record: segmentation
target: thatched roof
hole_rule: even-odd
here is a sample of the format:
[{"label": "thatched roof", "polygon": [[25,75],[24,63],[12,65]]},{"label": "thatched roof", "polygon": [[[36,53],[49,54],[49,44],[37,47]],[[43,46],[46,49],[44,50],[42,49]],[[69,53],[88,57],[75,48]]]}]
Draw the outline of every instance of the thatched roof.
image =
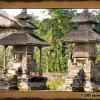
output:
[{"label": "thatched roof", "polygon": [[16,17],[21,24],[23,29],[24,28],[25,29],[26,28],[33,29],[37,29],[36,25],[33,23],[32,22],[32,17],[28,14],[27,13],[27,9],[23,9],[21,13],[18,15]]},{"label": "thatched roof", "polygon": [[11,16],[4,11],[2,10],[0,10],[0,26],[1,30],[3,28],[20,28],[21,26],[21,24],[12,16]]},{"label": "thatched roof", "polygon": [[100,35],[98,34],[90,28],[86,26],[87,27],[81,27],[78,29],[73,30],[69,33],[65,35],[65,36],[61,38],[62,41],[67,42],[74,42],[72,43],[79,42],[100,42]]},{"label": "thatched roof", "polygon": [[22,26],[23,29],[28,29],[26,28],[31,29],[36,29],[37,28],[32,22],[23,20],[19,20],[19,22]]},{"label": "thatched roof", "polygon": [[12,32],[8,32],[4,33],[6,32],[1,32],[0,35],[0,39],[1,39],[11,34],[12,34]]},{"label": "thatched roof", "polygon": [[75,22],[80,23],[84,23],[82,22],[87,23],[85,22],[92,23],[98,23],[98,21],[95,15],[87,10],[88,9],[84,9],[83,12],[73,17],[72,18],[70,22],[74,22],[75,24]]},{"label": "thatched roof", "polygon": [[35,35],[34,36],[34,37],[29,34],[29,33],[22,31],[18,31],[20,32],[16,32],[12,34],[10,34],[10,35],[5,37],[1,39],[0,40],[0,45],[34,45],[45,46],[49,46],[49,44],[44,40],[39,40],[39,37]]},{"label": "thatched roof", "polygon": [[15,17],[18,19],[31,19],[31,17],[28,13],[27,15],[27,9],[22,9],[22,12],[18,15]]}]

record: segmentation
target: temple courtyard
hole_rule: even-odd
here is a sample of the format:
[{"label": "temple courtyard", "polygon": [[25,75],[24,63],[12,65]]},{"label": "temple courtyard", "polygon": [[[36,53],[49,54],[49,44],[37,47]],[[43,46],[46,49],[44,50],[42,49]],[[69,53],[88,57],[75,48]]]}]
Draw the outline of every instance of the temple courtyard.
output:
[{"label": "temple courtyard", "polygon": [[[4,12],[0,12],[0,34],[1,32],[0,41],[0,45],[2,49],[3,47],[2,61],[3,63],[0,69],[0,90],[9,90],[30,91],[38,90],[57,91],[66,91],[81,92],[92,91],[90,92],[96,91],[100,91],[100,62],[96,60],[97,58],[97,47],[100,43],[100,36],[99,32],[98,32],[93,29],[94,25],[96,25],[100,23],[95,14],[94,14],[87,9],[85,9],[80,13],[72,16],[68,22],[72,25],[76,25],[77,28],[74,28],[69,31],[61,37],[59,38],[59,36],[53,41],[54,38],[56,37],[54,32],[54,37],[49,41],[48,39],[41,37],[34,33],[41,27],[37,27],[33,21],[35,21],[31,18],[33,17],[28,14],[27,9],[22,9],[22,11],[17,16],[13,17],[12,17],[8,14]],[[67,66],[65,70],[67,71],[63,72],[58,71],[60,72],[53,71],[53,68],[51,69],[47,67],[45,71],[43,64],[44,63],[48,60],[47,66],[49,66],[50,62],[48,55],[50,54],[55,58],[55,62],[51,64],[54,64],[56,67],[56,59],[60,59],[62,62],[57,62],[57,64],[61,63],[61,65]],[[58,40],[58,38],[61,42],[60,43],[61,47],[59,48],[55,45]],[[56,49],[56,47],[59,52],[61,50],[62,54],[60,57],[56,55],[60,53],[54,52]],[[66,52],[68,53],[68,59],[64,59],[65,61],[64,63],[61,57],[65,58]],[[52,28],[52,34],[54,30],[55,32],[55,27]],[[68,47],[69,43],[71,45],[70,50]],[[42,53],[47,49],[46,54]],[[54,25],[54,21],[51,22],[51,24]],[[44,55],[46,59],[44,61]],[[52,47],[55,46],[54,50]],[[52,40],[53,42],[49,42]],[[67,22],[66,25],[67,27]],[[10,56],[7,55],[9,54]],[[63,67],[59,68],[60,69]]]}]

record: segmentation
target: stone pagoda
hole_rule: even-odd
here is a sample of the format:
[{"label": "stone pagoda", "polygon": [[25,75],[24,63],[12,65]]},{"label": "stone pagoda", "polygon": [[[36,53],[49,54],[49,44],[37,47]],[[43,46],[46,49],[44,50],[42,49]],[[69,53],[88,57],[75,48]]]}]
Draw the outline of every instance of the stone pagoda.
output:
[{"label": "stone pagoda", "polygon": [[16,18],[19,22],[20,24],[21,22],[22,28],[24,31],[30,31],[38,28],[37,27],[32,21],[32,19],[31,14],[30,16],[27,12],[27,9],[22,9],[22,11],[18,16],[17,14]]},{"label": "stone pagoda", "polygon": [[[73,30],[69,33],[64,36],[61,40],[65,43],[70,43],[74,44],[74,49],[71,54],[71,58],[73,58],[68,61],[68,75],[66,79],[65,78],[65,83],[62,90],[69,91],[79,92],[88,91],[92,91],[96,88],[100,86],[100,81],[98,82],[95,81],[94,78],[95,80],[94,74],[96,74],[97,68],[95,63],[96,57],[96,43],[100,42],[100,35],[94,31],[92,30],[93,26],[93,24],[98,23],[98,22],[95,15],[90,12],[86,9],[84,9],[84,11],[76,16],[74,16],[71,20],[72,23],[77,23],[79,24],[79,28]],[[100,71],[98,72],[99,74],[100,72]]]},{"label": "stone pagoda", "polygon": [[[47,46],[49,46],[49,44],[44,40],[38,36],[33,33],[34,30],[37,29],[38,29],[36,25],[32,22],[32,16],[27,13],[27,9],[22,9],[22,10],[20,14],[16,16],[17,21],[21,24],[22,28],[21,30],[27,33],[33,37],[34,38],[35,38],[41,42],[40,44],[42,44],[37,46],[39,48],[40,52],[40,60],[39,67],[40,69],[42,65],[41,64],[41,59],[42,51],[42,47]],[[32,67],[34,64],[35,68],[37,66],[36,63],[36,59],[33,59],[34,57],[33,58],[34,54],[30,54],[32,59],[32,63],[28,64],[30,67],[27,67],[30,69],[28,70],[32,72],[33,69],[36,69]],[[33,46],[28,47],[31,49],[33,49],[32,51],[34,51],[34,46],[33,48]],[[39,72],[40,75],[41,73],[40,77],[42,74],[42,72]]]},{"label": "stone pagoda", "polygon": [[[4,68],[7,69],[8,75],[9,77],[12,77],[10,76],[9,75],[15,76],[13,75],[17,75],[17,79],[18,78],[25,81],[27,84],[29,77],[27,76],[31,75],[36,76],[31,73],[34,72],[38,71],[38,76],[41,77],[42,77],[43,72],[42,71],[41,64],[42,56],[41,58],[42,54],[42,47],[47,46],[49,46],[49,44],[44,40],[36,35],[31,33],[32,31],[32,30],[36,29],[36,27],[30,20],[31,17],[27,14],[27,10],[25,9],[23,9],[21,14],[20,14],[17,16],[18,20],[17,20],[20,24],[21,28],[20,28],[16,31],[9,35],[1,39],[0,40],[0,45],[4,45]],[[39,66],[36,65],[36,61],[34,59],[34,52],[35,54],[34,48],[36,45],[39,49],[40,53],[40,58],[39,67],[37,71],[37,68],[35,68]],[[7,57],[6,55],[7,51],[6,51],[8,46],[12,46],[13,47],[11,52],[12,54],[12,58],[11,62],[8,63],[7,62]],[[8,66],[9,64],[10,63],[10,66]]]}]

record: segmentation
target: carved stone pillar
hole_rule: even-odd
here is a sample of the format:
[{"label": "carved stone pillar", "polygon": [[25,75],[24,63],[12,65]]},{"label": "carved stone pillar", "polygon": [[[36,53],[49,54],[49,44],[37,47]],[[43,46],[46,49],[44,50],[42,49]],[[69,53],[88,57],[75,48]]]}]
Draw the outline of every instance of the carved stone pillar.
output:
[{"label": "carved stone pillar", "polygon": [[39,69],[39,75],[42,76],[43,75],[42,62],[42,47],[40,46],[39,48],[40,52],[40,56]]},{"label": "carved stone pillar", "polygon": [[5,44],[4,46],[4,70],[6,67],[6,50],[7,46]]}]

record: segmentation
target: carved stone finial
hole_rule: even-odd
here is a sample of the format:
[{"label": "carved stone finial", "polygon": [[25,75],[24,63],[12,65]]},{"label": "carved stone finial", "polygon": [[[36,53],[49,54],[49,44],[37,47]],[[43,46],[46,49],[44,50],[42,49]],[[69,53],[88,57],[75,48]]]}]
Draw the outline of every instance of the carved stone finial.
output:
[{"label": "carved stone finial", "polygon": [[22,8],[22,13],[27,13],[27,9],[25,7],[23,10]]}]

